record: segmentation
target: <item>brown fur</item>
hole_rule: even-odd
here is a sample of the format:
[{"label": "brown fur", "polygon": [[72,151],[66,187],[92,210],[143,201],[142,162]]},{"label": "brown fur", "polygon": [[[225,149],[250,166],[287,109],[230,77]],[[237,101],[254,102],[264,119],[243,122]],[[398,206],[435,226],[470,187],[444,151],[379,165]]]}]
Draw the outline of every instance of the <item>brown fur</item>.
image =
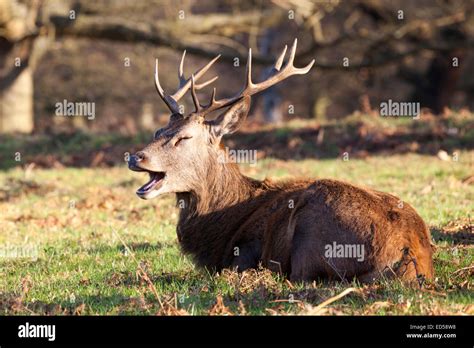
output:
[{"label": "brown fur", "polygon": [[[429,231],[421,218],[411,206],[388,194],[335,180],[321,179],[316,180],[304,179],[284,182],[260,181],[242,175],[236,165],[219,159],[225,153],[219,146],[222,137],[237,130],[245,120],[250,108],[250,94],[242,95],[228,103],[229,109],[213,120],[207,120],[201,106],[186,117],[175,110],[158,85],[157,90],[173,112],[168,125],[156,132],[154,141],[129,159],[130,170],[150,172],[150,181],[136,192],[142,199],[150,199],[166,193],[176,193],[180,212],[177,230],[178,238],[184,252],[190,254],[198,265],[217,271],[227,267],[237,267],[240,271],[256,267],[261,263],[268,268],[286,275],[292,280],[312,280],[317,278],[348,279],[356,278],[366,283],[382,277],[398,277],[406,282],[433,277],[432,254]],[[326,255],[326,249],[334,243],[347,247],[356,246],[363,247],[363,258],[352,255]],[[271,80],[271,85],[295,73],[304,74],[312,67],[293,70],[291,59]],[[261,85],[249,85],[248,93]],[[194,92],[194,105],[200,105]],[[292,58],[296,49],[296,39],[292,49]],[[249,62],[246,69],[251,76]]]},{"label": "brown fur", "polygon": [[[363,281],[371,281],[383,275],[388,276],[396,275],[405,280],[433,277],[432,256],[429,231],[423,221],[412,207],[391,195],[334,180],[299,180],[277,183],[267,180],[261,182],[242,175],[235,164],[207,163],[206,170],[200,180],[201,185],[194,192],[177,194],[178,203],[183,200],[185,208],[181,210],[178,226],[178,237],[184,252],[191,254],[198,265],[214,270],[236,266],[240,270],[257,267],[260,261],[266,267],[289,276],[291,280],[311,280],[317,278],[351,279],[355,277]],[[335,241],[339,244],[364,244],[366,253],[364,262],[346,258],[336,259],[331,262],[324,258],[324,246]],[[238,247],[238,256],[233,255]],[[290,209],[291,199],[294,203]]]}]

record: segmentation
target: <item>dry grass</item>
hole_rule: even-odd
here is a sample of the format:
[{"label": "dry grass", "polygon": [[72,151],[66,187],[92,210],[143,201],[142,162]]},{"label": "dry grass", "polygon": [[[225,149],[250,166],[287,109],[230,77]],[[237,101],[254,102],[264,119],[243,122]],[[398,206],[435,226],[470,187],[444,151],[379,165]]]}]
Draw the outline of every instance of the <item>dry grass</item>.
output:
[{"label": "dry grass", "polygon": [[213,276],[197,268],[180,252],[175,233],[177,214],[172,197],[165,197],[152,201],[142,201],[135,197],[134,190],[143,183],[142,177],[122,167],[86,169],[60,168],[41,169],[30,166],[14,168],[0,173],[0,246],[31,247],[37,251],[37,257],[0,258],[0,314],[36,314],[75,315],[98,314],[193,315],[275,315],[305,314],[314,315],[474,314],[473,278],[474,244],[472,213],[474,186],[472,180],[474,151],[459,151],[459,161],[446,161],[435,155],[407,154],[370,156],[345,162],[338,158],[321,160],[309,159],[290,161],[267,158],[260,160],[255,168],[243,166],[244,173],[261,179],[265,177],[282,178],[293,176],[334,177],[397,194],[414,205],[430,226],[436,246],[435,260],[436,278],[422,289],[405,287],[398,282],[381,281],[371,285],[317,281],[310,284],[292,283],[265,269],[249,270],[240,274],[227,269]]}]

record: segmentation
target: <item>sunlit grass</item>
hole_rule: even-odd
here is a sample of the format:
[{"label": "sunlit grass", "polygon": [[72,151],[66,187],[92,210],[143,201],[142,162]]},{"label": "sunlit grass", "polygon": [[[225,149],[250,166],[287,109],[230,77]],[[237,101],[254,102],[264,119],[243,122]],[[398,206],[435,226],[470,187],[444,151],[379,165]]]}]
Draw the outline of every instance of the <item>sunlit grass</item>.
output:
[{"label": "sunlit grass", "polygon": [[[0,309],[2,314],[143,314],[170,313],[166,308],[182,309],[191,314],[207,314],[215,306],[218,296],[222,296],[229,311],[238,314],[310,313],[313,306],[351,286],[361,288],[361,294],[352,294],[328,307],[326,314],[452,314],[473,311],[472,277],[460,269],[474,265],[474,252],[471,244],[457,244],[450,240],[438,241],[435,262],[437,280],[432,285],[433,293],[405,287],[398,282],[382,282],[372,286],[338,283],[290,284],[277,275],[260,270],[247,288],[237,284],[232,274],[211,275],[195,268],[190,259],[180,252],[175,230],[177,211],[172,195],[151,201],[140,200],[133,193],[145,178],[122,167],[99,169],[80,169],[76,168],[33,170],[27,179],[23,170],[18,168],[0,173],[0,189],[11,195],[0,202],[0,245],[34,245],[38,252],[38,260],[0,259]],[[351,159],[284,161],[269,158],[258,162],[256,167],[242,166],[244,173],[257,178],[289,179],[295,177],[335,178],[393,193],[416,208],[431,228],[438,230],[452,221],[467,219],[473,208],[474,185],[462,182],[473,173],[473,151],[459,153],[459,161],[443,161],[436,157],[412,154]],[[139,269],[145,270],[158,294],[158,299]],[[33,188],[25,186],[24,181],[37,183]]]}]

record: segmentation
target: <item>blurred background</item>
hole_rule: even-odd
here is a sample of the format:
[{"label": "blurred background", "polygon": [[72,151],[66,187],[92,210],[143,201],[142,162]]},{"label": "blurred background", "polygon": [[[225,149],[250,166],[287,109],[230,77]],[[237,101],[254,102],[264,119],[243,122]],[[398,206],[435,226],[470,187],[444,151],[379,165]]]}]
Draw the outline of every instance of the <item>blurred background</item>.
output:
[{"label": "blurred background", "polygon": [[[242,85],[248,47],[252,47],[254,55],[254,80],[261,80],[285,44],[291,44],[295,37],[299,39],[296,64],[300,66],[315,58],[317,63],[308,76],[292,78],[254,99],[252,119],[262,122],[284,122],[293,118],[316,119],[340,119],[359,111],[365,113],[378,112],[380,103],[387,100],[420,102],[421,106],[438,116],[449,110],[471,110],[474,106],[474,35],[474,2],[470,0],[385,1],[365,0],[349,1],[271,0],[148,1],[106,0],[99,1],[35,0],[0,0],[0,133],[25,132],[43,133],[81,129],[93,132],[116,131],[133,135],[142,129],[151,130],[165,121],[164,116],[168,111],[155,93],[153,82],[154,57],[159,57],[163,87],[170,91],[177,89],[177,70],[182,50],[187,49],[185,72],[187,76],[220,52],[222,57],[208,75],[217,74],[220,78],[214,83],[221,97],[235,93]],[[80,117],[73,118],[55,117],[55,104],[64,100],[75,102],[94,102],[97,116],[93,121]],[[201,93],[207,98],[212,89],[208,88]]]},{"label": "blurred background", "polygon": [[[215,85],[218,99],[237,93],[243,84],[248,47],[253,49],[253,81],[261,81],[266,78],[279,52],[298,38],[295,66],[302,66],[316,58],[316,64],[306,76],[293,77],[254,97],[250,116],[242,132],[229,138],[230,146],[257,149],[261,157],[288,159],[335,157],[347,152],[359,157],[386,151],[393,153],[413,152],[443,156],[457,149],[472,149],[474,141],[473,110],[474,106],[474,2],[469,0],[389,1],[364,0],[350,1],[271,0],[172,1],[84,0],[0,0],[0,137],[4,138],[0,158],[4,169],[18,165],[11,153],[20,152],[37,165],[109,166],[122,162],[124,152],[135,150],[148,141],[151,133],[168,122],[169,111],[154,90],[154,58],[160,58],[160,78],[165,90],[171,93],[177,89],[179,61],[183,50],[187,50],[184,69],[186,78],[218,54],[223,55],[202,80],[218,75],[219,79],[199,92],[202,102],[207,101]],[[420,103],[422,119],[414,122],[410,117],[380,118],[380,104],[389,100]],[[57,103],[93,103],[95,117],[71,113],[68,117],[57,116]],[[181,101],[185,113],[192,111],[191,97],[187,95]]]}]

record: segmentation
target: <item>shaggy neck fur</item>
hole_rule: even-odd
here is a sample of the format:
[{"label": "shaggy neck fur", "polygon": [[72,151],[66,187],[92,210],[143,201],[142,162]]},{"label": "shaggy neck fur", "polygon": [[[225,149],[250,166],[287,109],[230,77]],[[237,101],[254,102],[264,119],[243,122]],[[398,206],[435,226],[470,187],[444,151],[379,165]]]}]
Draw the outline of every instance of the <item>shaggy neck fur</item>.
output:
[{"label": "shaggy neck fur", "polygon": [[205,169],[198,174],[199,178],[191,192],[177,193],[177,204],[180,209],[180,213],[177,231],[179,240],[184,252],[191,254],[198,265],[207,267],[211,269],[218,269],[228,266],[225,261],[226,257],[225,252],[233,235],[259,205],[260,199],[271,187],[267,181],[262,182],[245,176],[241,174],[237,165],[233,163],[220,163],[215,156],[210,156],[209,163],[200,167]]},{"label": "shaggy neck fur", "polygon": [[184,199],[184,208],[181,213],[188,218],[205,215],[212,212],[220,210],[238,203],[252,197],[253,188],[260,183],[241,174],[236,164],[218,164],[210,168],[207,172],[200,176],[199,182],[190,193],[178,194],[178,205],[180,199]]}]

